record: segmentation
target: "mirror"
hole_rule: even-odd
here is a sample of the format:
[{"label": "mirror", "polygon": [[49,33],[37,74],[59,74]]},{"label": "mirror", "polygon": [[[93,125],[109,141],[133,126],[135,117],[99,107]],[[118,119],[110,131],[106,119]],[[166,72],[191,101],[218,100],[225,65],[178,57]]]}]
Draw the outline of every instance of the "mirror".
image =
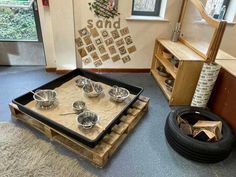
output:
[{"label": "mirror", "polygon": [[[182,10],[179,22],[181,23],[181,34],[180,41],[182,42],[201,56],[209,63],[214,62],[216,58],[220,45],[226,26],[227,22],[215,18],[220,16],[224,16],[226,12],[220,14],[222,7],[224,7],[224,0],[221,5],[215,4],[217,2],[221,2],[221,0],[184,0],[183,3]],[[209,13],[212,15],[210,17]]]},{"label": "mirror", "polygon": [[215,31],[215,28],[207,24],[207,23],[202,17],[199,11],[191,1],[190,0],[186,7],[185,15],[183,19],[182,24],[181,35],[183,39],[191,44],[192,46],[200,51],[204,57],[204,59],[207,54],[209,46],[210,46],[211,40]]}]

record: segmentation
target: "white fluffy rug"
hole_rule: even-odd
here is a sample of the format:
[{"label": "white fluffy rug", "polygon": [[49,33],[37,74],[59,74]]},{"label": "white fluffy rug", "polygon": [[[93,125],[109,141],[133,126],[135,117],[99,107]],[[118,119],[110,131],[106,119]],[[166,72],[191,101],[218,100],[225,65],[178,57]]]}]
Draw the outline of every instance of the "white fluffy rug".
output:
[{"label": "white fluffy rug", "polygon": [[94,176],[79,165],[78,161],[67,156],[61,154],[55,150],[55,146],[43,140],[39,139],[28,130],[21,128],[17,127],[13,124],[7,123],[0,123],[0,176],[3,177],[66,177],[89,177]]}]

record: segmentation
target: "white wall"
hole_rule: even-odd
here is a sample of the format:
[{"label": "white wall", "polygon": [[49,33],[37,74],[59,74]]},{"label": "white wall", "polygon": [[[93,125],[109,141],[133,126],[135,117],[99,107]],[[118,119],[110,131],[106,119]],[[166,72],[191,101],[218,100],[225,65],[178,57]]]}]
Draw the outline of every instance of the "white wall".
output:
[{"label": "white wall", "polygon": [[[132,36],[137,49],[137,53],[131,54],[132,59],[130,63],[125,64],[121,61],[114,63],[110,60],[106,62],[102,65],[102,68],[150,68],[153,54],[154,44],[156,38],[165,38],[169,39],[175,24],[178,18],[181,5],[180,1],[172,0],[167,0],[167,7],[166,11],[165,18],[169,20],[169,22],[154,21],[127,21],[126,18],[131,16],[132,0],[119,0],[119,9],[121,21],[121,28],[128,26]],[[87,26],[87,20],[92,19],[97,20],[98,18],[94,16],[92,12],[89,9],[88,4],[92,0],[74,0],[75,26],[76,36],[80,36],[77,31],[82,28]],[[88,64],[90,65],[86,65],[86,68],[94,68],[93,64]],[[80,62],[80,58],[78,56],[78,62]]]},{"label": "white wall", "polygon": [[73,0],[52,0],[54,1],[49,1],[50,4],[51,14],[53,33],[54,44],[56,56],[56,63],[57,69],[75,69],[76,67],[76,60],[74,36],[74,27],[73,4]]},{"label": "white wall", "polygon": [[52,68],[56,67],[56,56],[54,46],[53,32],[52,25],[50,8],[48,7],[43,7],[42,2],[43,1],[37,1],[38,3],[38,7],[40,19],[42,35],[43,39],[45,54],[47,65],[48,68]]},{"label": "white wall", "polygon": [[[222,41],[221,45],[221,49],[225,51],[235,57],[236,57],[236,48],[235,44],[236,38],[236,24],[232,24],[230,25],[231,24],[227,25],[223,40]],[[236,16],[234,19],[234,22],[236,22]],[[236,13],[236,9],[235,7],[235,11]],[[236,3],[235,6],[236,8]]]},{"label": "white wall", "polygon": [[42,1],[38,1],[39,5],[40,20],[42,25],[43,40],[44,42],[46,57],[47,63],[47,67],[52,68],[50,67],[55,67],[59,70],[68,69],[72,69],[76,68],[75,46],[74,41],[74,27],[73,4],[73,0],[57,0],[53,1],[49,1],[49,7],[42,7]]},{"label": "white wall", "polygon": [[[227,26],[224,37],[222,43],[221,47],[223,50],[236,57],[236,48],[235,44],[236,38],[236,24],[232,24]],[[226,19],[229,19],[231,21],[236,22],[236,15],[235,17],[236,11],[236,0],[231,0],[230,5],[230,6],[226,15]]]}]

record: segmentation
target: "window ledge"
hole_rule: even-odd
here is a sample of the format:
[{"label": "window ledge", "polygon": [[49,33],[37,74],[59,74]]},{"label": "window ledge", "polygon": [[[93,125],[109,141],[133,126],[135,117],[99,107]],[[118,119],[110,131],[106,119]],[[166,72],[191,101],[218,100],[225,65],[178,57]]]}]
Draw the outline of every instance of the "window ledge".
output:
[{"label": "window ledge", "polygon": [[169,20],[167,19],[162,18],[164,17],[150,16],[133,16],[133,15],[125,19],[128,21],[156,21],[165,22],[169,22]]},{"label": "window ledge", "polygon": [[[207,24],[207,22],[203,19],[201,20],[196,20],[195,23],[202,24]],[[236,22],[227,22],[227,25],[236,25]]]}]

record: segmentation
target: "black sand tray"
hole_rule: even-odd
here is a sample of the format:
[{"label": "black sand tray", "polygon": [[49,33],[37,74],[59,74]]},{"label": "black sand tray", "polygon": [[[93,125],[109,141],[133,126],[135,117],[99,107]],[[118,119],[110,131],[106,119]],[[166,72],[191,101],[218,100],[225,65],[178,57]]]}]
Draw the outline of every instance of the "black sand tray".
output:
[{"label": "black sand tray", "polygon": [[135,97],[129,101],[127,105],[125,107],[113,120],[101,133],[96,140],[92,141],[81,135],[61,125],[54,121],[53,121],[42,115],[37,113],[30,109],[25,106],[27,104],[32,101],[33,101],[33,93],[29,92],[13,100],[12,102],[16,104],[21,111],[48,125],[66,135],[90,147],[95,147],[104,136],[111,131],[111,128],[116,124],[120,122],[120,118],[124,115],[127,114],[127,111],[131,105],[135,102],[143,91],[143,88],[124,83],[120,81],[98,74],[81,69],[76,69],[52,81],[33,90],[34,91],[38,90],[39,89],[54,89],[57,87],[61,86],[61,85],[77,76],[82,76],[97,82],[101,82],[103,83],[111,86],[116,85],[120,87],[123,87],[129,90],[131,94],[135,95]]}]

